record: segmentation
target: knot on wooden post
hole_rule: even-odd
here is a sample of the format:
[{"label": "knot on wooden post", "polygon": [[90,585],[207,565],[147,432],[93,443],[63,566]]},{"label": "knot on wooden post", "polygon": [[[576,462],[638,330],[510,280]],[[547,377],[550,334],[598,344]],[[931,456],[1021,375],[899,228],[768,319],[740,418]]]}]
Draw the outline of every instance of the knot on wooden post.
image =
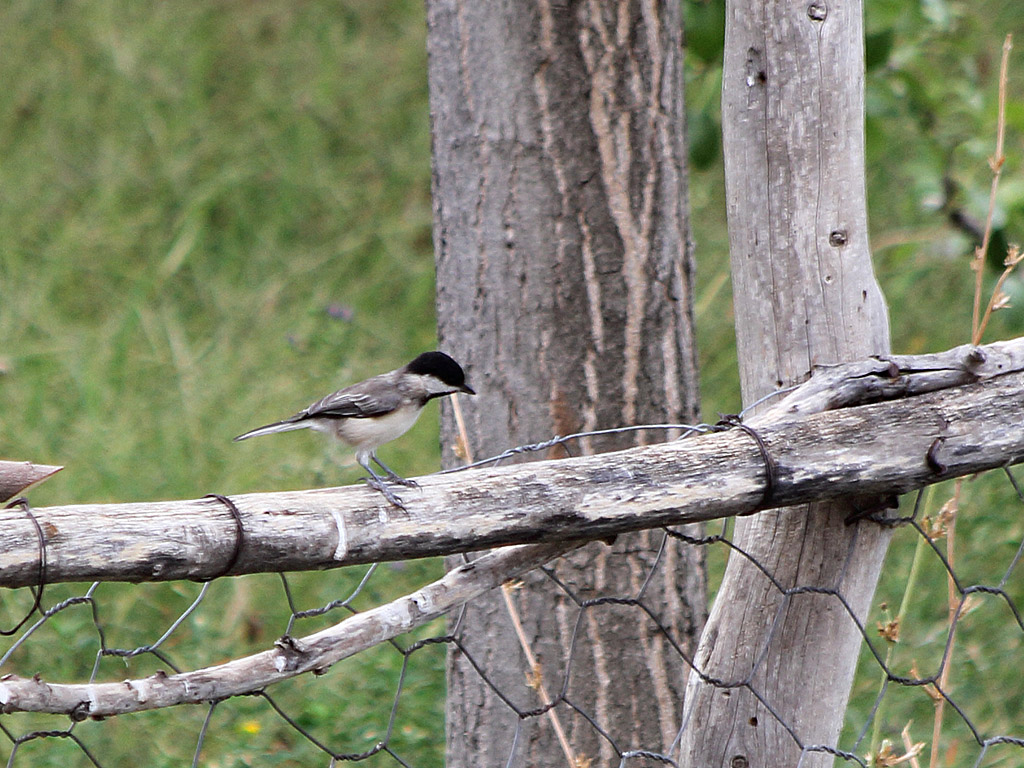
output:
[{"label": "knot on wooden post", "polygon": [[823,0],[813,0],[809,5],[807,9],[807,14],[810,19],[817,22],[822,22],[826,19],[828,12],[827,6]]}]

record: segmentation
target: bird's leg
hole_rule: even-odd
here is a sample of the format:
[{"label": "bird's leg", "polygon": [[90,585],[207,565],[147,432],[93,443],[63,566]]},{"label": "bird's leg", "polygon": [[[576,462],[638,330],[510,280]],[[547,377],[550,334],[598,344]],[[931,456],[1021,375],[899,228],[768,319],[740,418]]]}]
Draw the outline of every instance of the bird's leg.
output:
[{"label": "bird's leg", "polygon": [[368,486],[379,492],[394,506],[407,511],[407,509],[401,499],[390,490],[387,485],[385,479],[380,476],[373,470],[368,461],[359,460],[360,464],[371,476],[364,479]]},{"label": "bird's leg", "polygon": [[386,473],[388,480],[397,484],[412,488],[418,488],[419,484],[412,480],[403,478],[378,459],[375,454],[371,454],[372,460],[378,464]]}]

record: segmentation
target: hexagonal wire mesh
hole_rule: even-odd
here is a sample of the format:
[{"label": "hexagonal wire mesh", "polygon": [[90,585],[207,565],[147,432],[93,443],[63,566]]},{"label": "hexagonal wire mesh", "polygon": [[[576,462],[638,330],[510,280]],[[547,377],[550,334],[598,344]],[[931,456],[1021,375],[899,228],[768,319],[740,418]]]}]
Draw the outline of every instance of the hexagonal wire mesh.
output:
[{"label": "hexagonal wire mesh", "polygon": [[[874,629],[851,610],[841,582],[833,588],[798,584],[787,587],[731,539],[729,520],[715,535],[693,535],[691,530],[661,529],[661,550],[635,592],[584,597],[567,585],[551,562],[540,569],[575,608],[570,649],[576,646],[586,615],[610,606],[631,612],[661,638],[682,674],[696,674],[712,686],[749,691],[792,738],[801,755],[824,751],[849,764],[920,766],[925,743],[911,740],[912,718],[932,720],[930,740],[940,746],[930,763],[987,765],[1016,764],[1024,759],[1024,736],[1017,713],[1024,698],[1024,678],[1011,672],[1019,666],[1024,624],[1019,606],[1024,585],[1012,579],[1024,551],[1024,494],[1007,468],[1001,490],[989,479],[976,526],[984,537],[955,560],[952,538],[963,481],[956,481],[953,499],[927,515],[929,491],[918,491],[910,516],[867,518],[875,524],[896,527],[910,535],[892,551],[914,554],[906,574],[883,578]],[[0,655],[0,728],[8,743],[7,766],[76,764],[106,766],[144,761],[154,765],[190,753],[193,765],[246,764],[246,748],[277,756],[274,764],[310,764],[318,753],[325,764],[379,760],[405,765],[440,764],[445,732],[437,702],[443,689],[441,664],[429,659],[429,649],[449,646],[462,655],[517,723],[506,764],[513,765],[523,724],[556,713],[582,720],[618,758],[619,764],[685,764],[678,754],[679,740],[690,723],[680,702],[678,732],[673,744],[625,745],[587,701],[578,701],[571,692],[574,653],[570,650],[555,694],[541,693],[536,681],[523,680],[518,691],[505,690],[473,656],[474,628],[458,617],[448,625],[389,639],[375,649],[376,658],[333,686],[318,675],[302,677],[308,684],[280,695],[257,685],[242,695],[205,702],[201,719],[134,714],[93,723],[85,716],[88,700],[75,710],[45,715],[11,712],[3,681],[13,674],[34,676],[39,684],[77,671],[88,684],[97,683],[110,660],[120,660],[134,679],[151,667],[164,676],[240,655],[238,626],[257,649],[268,622],[283,622],[276,646],[291,644],[296,627],[324,617],[358,613],[357,601],[386,602],[384,582],[403,576],[399,565],[350,569],[344,593],[313,608],[301,609],[291,581],[323,576],[253,576],[205,583],[123,586],[106,599],[98,582],[83,588],[46,586],[46,547],[39,548],[39,587],[14,590],[29,598],[29,609],[5,598],[7,644]],[[646,587],[666,559],[660,556],[669,540],[750,560],[777,596],[777,610],[744,680],[717,680],[698,668],[662,618],[664,606],[652,603]],[[835,745],[810,744],[758,687],[756,676],[774,632],[790,601],[808,593],[832,599],[863,637],[863,654],[843,737]],[[240,584],[263,578],[259,595],[245,591],[241,612],[228,597],[211,597],[219,581]],[[356,704],[368,710],[340,718],[334,707],[362,686],[370,689]],[[512,449],[490,461],[573,441],[581,434]],[[116,635],[153,638],[128,648],[115,647],[107,638]],[[104,738],[105,727],[135,718],[146,720]],[[128,758],[113,744],[126,735],[135,741]],[[884,596],[902,591],[901,605],[894,614]],[[1004,608],[999,616],[987,616],[982,604],[994,601]],[[22,498],[11,503],[35,522],[30,504]],[[699,434],[709,426],[657,425]],[[224,718],[219,717],[228,702],[244,702]],[[132,599],[127,592],[148,589],[159,592]],[[894,728],[903,722],[902,743],[893,743]],[[66,596],[53,603],[44,598],[61,589]],[[918,658],[931,657],[930,667],[919,671]],[[143,736],[154,749],[149,754],[137,744]],[[138,683],[124,682],[140,698]],[[71,755],[57,744],[75,745]],[[337,666],[353,664],[363,653]],[[1008,744],[1009,754],[993,748]],[[124,624],[139,621],[126,633]]]}]

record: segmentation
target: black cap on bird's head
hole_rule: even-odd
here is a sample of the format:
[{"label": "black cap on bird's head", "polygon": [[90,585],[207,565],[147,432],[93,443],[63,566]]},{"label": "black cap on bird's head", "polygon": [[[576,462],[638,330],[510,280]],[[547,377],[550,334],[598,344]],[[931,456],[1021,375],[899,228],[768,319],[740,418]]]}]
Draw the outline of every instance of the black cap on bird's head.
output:
[{"label": "black cap on bird's head", "polygon": [[421,354],[404,367],[407,373],[435,377],[448,386],[474,396],[476,392],[465,383],[465,374],[461,366],[451,357],[441,351],[429,351]]}]

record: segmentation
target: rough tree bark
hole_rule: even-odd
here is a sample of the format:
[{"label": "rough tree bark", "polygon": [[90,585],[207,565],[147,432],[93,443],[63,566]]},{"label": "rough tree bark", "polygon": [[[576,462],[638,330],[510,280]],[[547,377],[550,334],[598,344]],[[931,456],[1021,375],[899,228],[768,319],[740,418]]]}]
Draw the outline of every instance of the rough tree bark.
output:
[{"label": "rough tree bark", "polygon": [[[570,3],[482,3],[465,0],[428,0],[428,50],[434,160],[435,240],[440,345],[468,365],[478,396],[465,405],[470,450],[475,458],[558,434],[629,424],[696,419],[697,394],[692,315],[692,263],[688,243],[680,7],[675,3],[598,0]],[[685,670],[638,615],[610,606],[589,612],[573,658],[569,695],[610,733],[620,748],[667,749],[676,734]],[[458,650],[449,657],[448,758],[450,766],[500,765],[512,751],[518,717],[486,685]],[[464,644],[492,681],[523,710],[538,707],[541,699],[526,684],[528,668],[501,594],[473,603],[457,626]],[[623,535],[611,548],[599,542],[557,563],[558,576],[582,596],[636,593],[656,556],[658,533]],[[543,575],[533,574],[513,596],[548,690],[559,691],[576,609]],[[676,636],[690,649],[705,616],[702,556],[672,543],[646,594]],[[546,719],[525,719],[515,744],[513,765],[566,766],[566,759]],[[613,763],[614,749],[579,715],[563,705],[557,710],[577,756]],[[583,452],[602,452],[652,438],[638,435],[585,440]],[[442,412],[444,446],[455,443],[456,427],[448,405]]]},{"label": "rough tree bark", "polygon": [[[728,215],[743,399],[748,403],[778,387],[803,380],[812,366],[889,351],[887,312],[870,264],[864,183],[862,6],[859,1],[782,3],[771,0],[728,0],[722,103]],[[778,715],[778,719],[745,687],[724,691],[691,676],[687,693],[688,726],[682,752],[686,764],[704,767],[797,765],[803,745],[837,745],[861,639],[853,622],[823,596],[808,594],[786,601],[748,561],[732,557],[699,647],[696,666],[719,680],[750,683]],[[850,505],[822,504],[767,512],[737,522],[735,538],[787,588],[795,584],[839,588],[863,622],[870,604],[889,536],[874,524],[843,525]],[[831,764],[830,754],[810,750],[799,763],[804,768]],[[794,730],[798,744],[779,719]]]}]

